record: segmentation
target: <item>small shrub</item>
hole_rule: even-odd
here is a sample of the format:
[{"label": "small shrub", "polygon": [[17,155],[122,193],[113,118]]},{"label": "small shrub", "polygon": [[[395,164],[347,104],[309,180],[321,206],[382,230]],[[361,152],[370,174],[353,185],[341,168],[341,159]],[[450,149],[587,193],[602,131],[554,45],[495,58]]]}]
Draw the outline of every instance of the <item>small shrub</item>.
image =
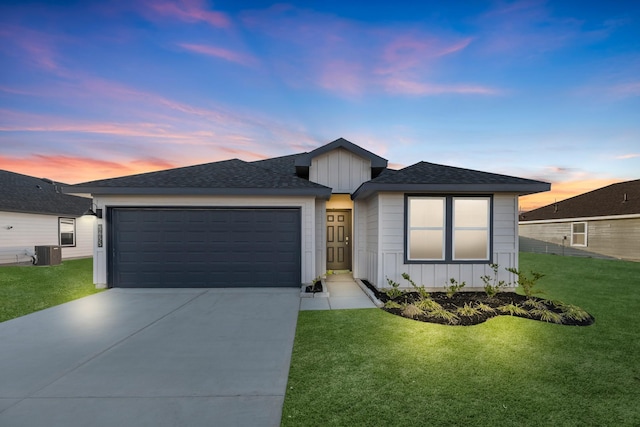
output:
[{"label": "small shrub", "polygon": [[543,274],[536,272],[531,272],[531,277],[525,273],[514,268],[506,268],[506,272],[507,271],[514,274],[518,277],[517,283],[522,289],[525,295],[529,298],[535,294],[539,294],[543,291],[534,290],[538,280],[544,276]]},{"label": "small shrub", "polygon": [[563,304],[559,307],[563,313],[565,317],[572,320],[581,321],[590,320],[591,316],[588,312],[581,308],[577,306],[568,304]]},{"label": "small shrub", "polygon": [[390,288],[386,288],[382,290],[387,296],[388,298],[393,299],[400,296],[404,293],[401,289],[399,289],[400,284],[387,277],[386,279],[388,284],[390,285]]},{"label": "small shrub", "polygon": [[542,310],[547,309],[547,306],[542,301],[536,300],[530,298],[526,300],[525,300],[523,304],[523,305],[536,309]]},{"label": "small shrub", "polygon": [[477,309],[485,313],[495,313],[496,310],[492,307],[487,304],[480,302],[476,304],[476,307]]},{"label": "small shrub", "polygon": [[417,317],[424,314],[426,312],[425,311],[414,304],[404,304],[402,307],[402,315],[406,317],[413,318]]},{"label": "small shrub", "polygon": [[414,289],[419,293],[421,298],[425,299],[430,297],[429,291],[428,293],[423,285],[418,286],[411,278],[408,273],[402,273],[402,277],[409,282]]},{"label": "small shrub", "polygon": [[402,308],[402,305],[392,300],[388,300],[390,301],[386,301],[384,305],[385,307],[386,308],[391,309],[398,308]]},{"label": "small shrub", "polygon": [[456,312],[457,314],[465,316],[470,316],[479,315],[482,311],[476,307],[474,307],[467,303],[465,303],[464,306],[456,308]]},{"label": "small shrub", "polygon": [[561,324],[563,320],[563,316],[559,313],[552,311],[547,308],[541,309],[535,308],[530,311],[531,315],[537,316],[543,321],[556,323]]},{"label": "small shrub", "polygon": [[445,288],[447,297],[450,298],[467,285],[464,281],[462,283],[458,283],[456,279],[450,277],[450,281],[451,285],[443,287]]},{"label": "small shrub", "polygon": [[434,300],[430,298],[423,298],[421,299],[415,303],[418,307],[426,311],[430,311],[440,309],[442,309],[442,306]]},{"label": "small shrub", "polygon": [[517,304],[509,303],[498,307],[498,310],[503,313],[508,313],[513,316],[513,315],[517,315],[528,316],[529,312],[525,309],[518,305]]},{"label": "small shrub", "polygon": [[432,317],[442,319],[446,321],[450,324],[457,324],[460,318],[456,314],[449,311],[443,308],[438,308],[440,309],[435,309],[427,312],[427,314]]},{"label": "small shrub", "polygon": [[490,264],[490,267],[493,271],[493,277],[488,275],[481,276],[481,279],[484,283],[484,290],[488,297],[493,297],[502,290],[501,289],[509,285],[503,280],[498,281],[498,274],[499,264]]}]

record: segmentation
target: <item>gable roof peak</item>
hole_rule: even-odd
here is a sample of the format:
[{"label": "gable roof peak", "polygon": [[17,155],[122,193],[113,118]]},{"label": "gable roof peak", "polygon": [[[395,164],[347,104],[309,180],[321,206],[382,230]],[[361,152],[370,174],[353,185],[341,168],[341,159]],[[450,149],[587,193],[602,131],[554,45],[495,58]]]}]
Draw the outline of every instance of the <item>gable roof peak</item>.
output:
[{"label": "gable roof peak", "polygon": [[385,159],[349,141],[342,137],[341,137],[323,146],[317,148],[310,152],[305,153],[297,158],[295,164],[296,168],[305,167],[310,167],[312,159],[320,155],[338,148],[342,148],[358,156],[371,161],[371,167],[374,169],[383,169],[387,167],[388,161]]}]

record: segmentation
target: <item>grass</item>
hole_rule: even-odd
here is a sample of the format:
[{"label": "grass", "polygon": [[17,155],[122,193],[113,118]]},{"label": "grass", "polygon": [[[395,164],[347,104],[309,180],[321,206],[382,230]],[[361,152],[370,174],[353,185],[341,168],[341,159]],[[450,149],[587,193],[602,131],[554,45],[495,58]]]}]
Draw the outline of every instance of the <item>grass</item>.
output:
[{"label": "grass", "polygon": [[300,312],[282,419],[282,426],[394,426],[417,425],[444,426],[640,426],[640,294],[640,263],[522,253],[519,268],[545,274],[538,286],[546,292],[543,297],[582,307],[596,318],[595,324],[585,327],[567,326],[501,315],[477,326],[449,326],[413,321],[377,309]]},{"label": "grass", "polygon": [[68,260],[59,265],[53,266],[18,266],[0,267],[0,322],[21,316],[98,292],[93,283],[91,258]]}]

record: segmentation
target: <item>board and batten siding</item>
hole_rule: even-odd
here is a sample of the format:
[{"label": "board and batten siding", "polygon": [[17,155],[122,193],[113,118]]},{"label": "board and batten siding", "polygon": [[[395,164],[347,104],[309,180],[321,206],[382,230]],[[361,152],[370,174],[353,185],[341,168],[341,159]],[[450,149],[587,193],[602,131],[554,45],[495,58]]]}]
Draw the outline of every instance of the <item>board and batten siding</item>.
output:
[{"label": "board and batten siding", "polygon": [[353,265],[353,277],[364,278],[374,284],[377,277],[378,237],[378,214],[377,209],[379,196],[375,195],[366,200],[357,200],[354,204],[354,227],[355,259]]},{"label": "board and batten siding", "polygon": [[[59,245],[58,223],[59,217],[74,218],[69,216],[64,216],[10,212],[0,212],[0,264],[31,262],[30,254],[34,252],[35,246]],[[76,218],[76,247],[62,247],[62,259],[89,257],[93,255],[93,229],[96,217],[90,216]]]},{"label": "board and batten siding", "polygon": [[326,274],[326,201],[324,200],[316,199],[315,204],[315,262],[316,262],[314,279],[319,276]]},{"label": "board and batten siding", "polygon": [[[366,279],[379,288],[387,287],[387,278],[398,282],[403,286],[411,286],[402,277],[402,273],[408,273],[415,283],[424,285],[428,289],[437,290],[449,284],[449,279],[453,278],[460,282],[466,282],[466,289],[482,289],[485,283],[480,279],[484,275],[494,275],[488,264],[404,264],[404,235],[405,231],[404,202],[404,193],[380,193],[375,201],[369,200],[369,232],[367,236],[376,241],[367,242],[368,264]],[[508,267],[518,268],[518,249],[517,232],[518,196],[514,194],[496,194],[493,199],[493,262],[499,265],[499,280],[514,282],[515,277],[504,269]]]},{"label": "board and batten siding", "polygon": [[[137,207],[142,208],[165,207],[188,208],[240,208],[244,207],[301,208],[301,281],[308,284],[317,276],[316,269],[316,233],[316,214],[318,208],[313,197],[259,196],[246,197],[240,196],[105,196],[94,196],[95,208],[106,210],[111,207]],[[107,253],[109,232],[106,218],[96,220],[98,224],[103,224],[103,245],[100,249],[96,246],[94,254],[94,282],[97,287],[105,287],[107,283]],[[97,224],[93,232],[97,238]]]},{"label": "board and batten siding", "polygon": [[519,229],[522,236],[560,245],[571,246],[571,228],[573,222],[587,222],[587,246],[574,246],[575,248],[625,260],[640,261],[640,218],[619,218],[609,217],[605,219],[594,219],[584,218],[563,220],[562,222],[547,222],[533,223],[521,222]]},{"label": "board and batten siding", "polygon": [[337,148],[312,159],[311,166],[309,172],[309,180],[316,183],[332,188],[332,193],[353,193],[362,183],[371,179],[371,162],[356,155],[342,148]]}]

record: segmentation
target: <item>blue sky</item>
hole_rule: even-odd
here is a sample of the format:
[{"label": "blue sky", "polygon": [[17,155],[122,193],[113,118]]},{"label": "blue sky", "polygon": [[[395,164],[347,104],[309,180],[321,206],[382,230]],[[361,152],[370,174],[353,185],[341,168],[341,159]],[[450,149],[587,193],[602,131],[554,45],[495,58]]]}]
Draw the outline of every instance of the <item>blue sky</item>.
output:
[{"label": "blue sky", "polygon": [[388,159],[398,169],[420,160],[550,181],[553,192],[520,199],[525,210],[615,182],[640,178],[640,1],[594,1],[360,2],[172,1],[131,1],[1,2],[0,13],[0,168],[70,183],[234,158],[248,161],[307,151],[341,136]]}]

